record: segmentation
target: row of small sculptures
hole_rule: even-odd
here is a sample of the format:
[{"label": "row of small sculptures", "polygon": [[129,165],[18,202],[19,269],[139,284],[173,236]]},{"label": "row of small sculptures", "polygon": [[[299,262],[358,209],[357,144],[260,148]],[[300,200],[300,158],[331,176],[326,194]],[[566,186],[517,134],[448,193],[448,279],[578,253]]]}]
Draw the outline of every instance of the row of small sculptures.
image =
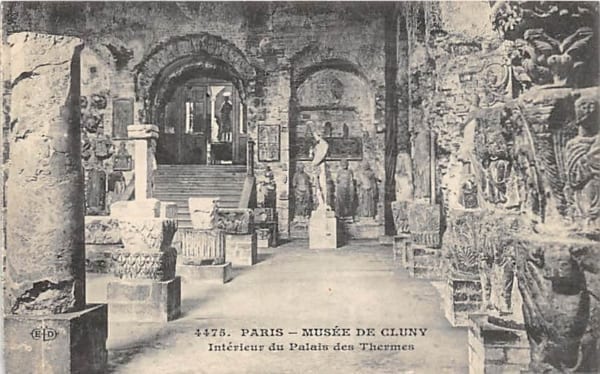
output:
[{"label": "row of small sculptures", "polygon": [[[364,161],[356,177],[349,167],[347,160],[341,160],[335,181],[328,179],[328,190],[327,202],[335,211],[338,218],[355,217],[375,218],[377,214],[378,193],[378,180],[368,162]],[[312,196],[313,184],[311,177],[305,171],[303,165],[299,163],[293,178],[294,200],[294,217],[308,218],[315,208]]]}]

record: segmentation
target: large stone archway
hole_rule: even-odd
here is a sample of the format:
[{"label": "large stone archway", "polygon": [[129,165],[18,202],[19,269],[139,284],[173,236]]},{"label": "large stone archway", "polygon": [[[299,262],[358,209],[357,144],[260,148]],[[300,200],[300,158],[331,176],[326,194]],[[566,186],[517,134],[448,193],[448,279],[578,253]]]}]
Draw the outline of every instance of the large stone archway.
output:
[{"label": "large stone archway", "polygon": [[239,48],[229,41],[207,33],[174,37],[156,45],[134,68],[136,99],[139,118],[139,122],[152,123],[163,95],[170,81],[176,80],[193,70],[207,71],[226,78],[234,83],[240,92],[242,99],[246,97],[248,85],[256,76],[256,71]]}]

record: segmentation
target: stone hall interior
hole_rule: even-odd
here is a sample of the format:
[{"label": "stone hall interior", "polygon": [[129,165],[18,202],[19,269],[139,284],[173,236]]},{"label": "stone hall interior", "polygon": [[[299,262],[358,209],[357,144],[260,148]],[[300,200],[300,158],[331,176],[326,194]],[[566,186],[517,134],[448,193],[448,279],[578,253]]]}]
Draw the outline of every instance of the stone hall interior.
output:
[{"label": "stone hall interior", "polygon": [[598,3],[541,1],[307,2],[9,2],[2,2],[2,169],[3,345],[5,373],[600,373],[600,176]]}]

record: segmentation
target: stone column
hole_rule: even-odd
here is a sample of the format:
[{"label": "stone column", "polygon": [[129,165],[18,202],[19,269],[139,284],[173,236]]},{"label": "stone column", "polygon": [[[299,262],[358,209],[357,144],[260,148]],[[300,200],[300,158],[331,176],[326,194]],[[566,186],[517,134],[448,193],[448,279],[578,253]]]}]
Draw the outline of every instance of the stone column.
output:
[{"label": "stone column", "polygon": [[124,250],[114,252],[112,259],[114,274],[121,279],[108,283],[107,299],[109,306],[110,321],[165,322],[177,318],[180,313],[181,289],[181,279],[176,274],[177,250],[171,246],[173,237],[177,229],[176,213],[177,209],[174,203],[162,203],[154,198],[145,200],[125,201],[117,202],[111,206],[111,215],[117,218]]},{"label": "stone column", "polygon": [[19,32],[8,37],[11,63],[12,101],[10,117],[12,122],[10,178],[7,187],[7,246],[5,294],[6,370],[12,372],[46,373],[101,372],[106,364],[107,310],[105,305],[85,305],[84,195],[83,172],[81,161],[81,145],[79,100],[80,94],[80,54],[84,44],[78,38]]},{"label": "stone column", "polygon": [[129,138],[134,140],[135,149],[134,153],[135,191],[136,200],[144,200],[152,197],[153,181],[153,176],[155,165],[155,151],[154,149],[156,140],[158,139],[158,126],[149,124],[136,125],[128,126],[128,130]]}]

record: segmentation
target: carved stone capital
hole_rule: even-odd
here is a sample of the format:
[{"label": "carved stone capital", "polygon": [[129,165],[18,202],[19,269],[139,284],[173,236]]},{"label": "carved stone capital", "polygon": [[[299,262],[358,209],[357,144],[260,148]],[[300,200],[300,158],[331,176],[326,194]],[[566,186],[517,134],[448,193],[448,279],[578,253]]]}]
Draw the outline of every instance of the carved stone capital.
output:
[{"label": "carved stone capital", "polygon": [[157,218],[145,218],[131,217],[129,218],[119,218],[119,224],[122,241],[126,250],[130,252],[159,252],[167,250],[171,245],[173,237],[177,229],[177,221],[173,219]]},{"label": "carved stone capital", "polygon": [[149,279],[157,281],[165,281],[174,279],[176,266],[177,253],[175,249],[168,247],[165,251],[157,252],[135,252],[121,251],[117,252],[112,255],[114,275],[122,279]]}]

